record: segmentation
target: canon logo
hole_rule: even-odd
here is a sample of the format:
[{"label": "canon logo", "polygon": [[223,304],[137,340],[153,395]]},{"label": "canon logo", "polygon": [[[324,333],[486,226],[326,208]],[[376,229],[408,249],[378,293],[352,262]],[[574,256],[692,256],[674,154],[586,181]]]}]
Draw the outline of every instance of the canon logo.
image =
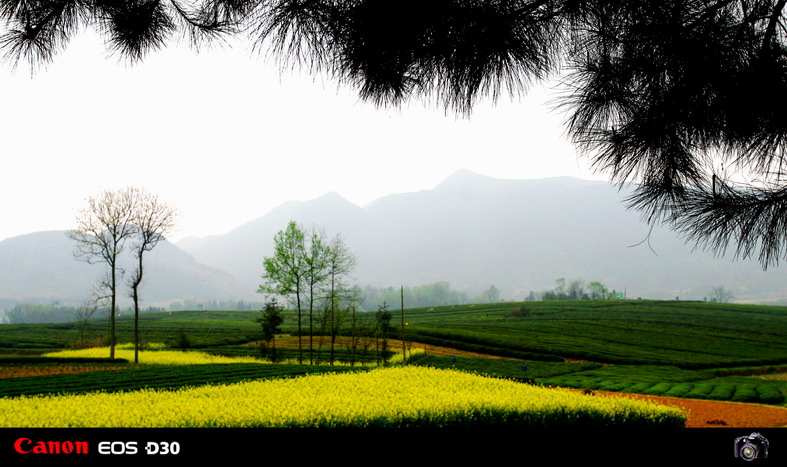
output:
[{"label": "canon logo", "polygon": [[88,443],[84,441],[33,441],[28,438],[18,438],[14,444],[14,448],[17,453],[24,454],[88,454]]}]

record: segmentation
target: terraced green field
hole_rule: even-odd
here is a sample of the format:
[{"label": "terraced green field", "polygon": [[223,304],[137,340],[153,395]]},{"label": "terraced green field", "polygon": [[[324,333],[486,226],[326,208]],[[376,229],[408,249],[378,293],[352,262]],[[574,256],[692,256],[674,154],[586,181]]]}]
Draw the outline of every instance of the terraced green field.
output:
[{"label": "terraced green field", "polygon": [[[778,307],[662,301],[555,301],[455,306],[405,310],[406,340],[502,357],[498,359],[463,357],[455,359],[426,355],[416,364],[467,371],[541,385],[671,396],[784,405],[787,398],[786,379],[762,379],[755,375],[787,373],[787,309]],[[134,367],[128,364],[126,369],[67,375],[49,375],[0,379],[0,396],[103,390],[124,391],[145,387],[170,388],[302,375],[309,372],[348,371],[340,367],[319,367],[275,365],[201,365],[192,367]],[[253,322],[259,312],[193,311],[142,315],[141,327],[144,341],[179,344],[186,335],[189,347],[220,355],[254,356],[258,350],[251,344],[259,338],[259,326]],[[68,324],[50,325],[0,325],[0,352],[9,355],[30,355],[67,347],[77,340],[76,326]],[[95,320],[89,327],[87,338],[100,343],[106,332],[105,320]],[[131,317],[118,319],[119,340],[131,340]],[[43,365],[43,360],[38,363],[0,360],[0,367],[12,365]],[[295,321],[290,313],[285,322],[285,332],[295,332]],[[295,349],[281,349],[284,356],[295,357]],[[347,350],[337,348],[336,358],[343,359]],[[401,331],[397,329],[388,337],[401,338]],[[400,323],[397,311],[392,322]],[[328,357],[324,347],[320,358]]]},{"label": "terraced green field", "polygon": [[342,373],[352,371],[367,371],[361,368],[282,364],[214,364],[169,366],[161,365],[130,367],[118,370],[92,371],[87,373],[51,375],[0,379],[0,397],[10,397],[22,395],[61,394],[77,394],[97,391],[114,392],[144,389],[173,389],[211,384],[226,384],[253,380],[287,378],[317,373]]},{"label": "terraced green field", "polygon": [[604,391],[654,395],[658,396],[783,405],[787,399],[787,381],[741,376],[728,376],[720,377],[710,370],[687,370],[669,366],[637,365],[616,365],[604,366],[588,363],[562,363],[531,361],[525,362],[526,370],[522,369],[523,361],[514,360],[459,357],[454,363],[450,357],[427,356],[416,364],[441,368],[452,368],[540,385]]},{"label": "terraced green field", "polygon": [[[536,358],[540,356],[577,359],[608,363],[669,365],[684,368],[710,368],[752,365],[769,365],[787,363],[787,309],[778,307],[663,301],[553,301],[518,304],[471,305],[406,311],[411,325],[410,334],[415,341],[439,340],[442,344],[470,350],[482,349],[498,355],[516,357],[523,354]],[[512,317],[512,309],[525,306],[530,313],[523,317]]]}]

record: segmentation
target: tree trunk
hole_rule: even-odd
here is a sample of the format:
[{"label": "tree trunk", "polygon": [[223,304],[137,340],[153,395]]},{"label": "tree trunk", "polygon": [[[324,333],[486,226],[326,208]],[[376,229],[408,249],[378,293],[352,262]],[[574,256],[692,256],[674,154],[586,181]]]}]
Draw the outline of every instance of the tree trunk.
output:
[{"label": "tree trunk", "polygon": [[299,360],[299,364],[303,364],[302,336],[301,316],[302,316],[301,310],[300,293],[299,287],[296,286],[296,300],[298,312],[298,342]]},{"label": "tree trunk", "polygon": [[276,360],[276,356],[275,337],[275,332],[272,336],[271,341],[271,360],[274,364]]},{"label": "tree trunk", "polygon": [[109,338],[110,344],[110,358],[115,358],[115,325],[116,303],[116,272],[115,263],[114,260],[110,268],[112,269],[111,276],[111,298],[110,321],[110,334]]},{"label": "tree trunk", "polygon": [[355,360],[355,356],[357,343],[356,336],[356,313],[355,306],[353,306],[352,309],[351,335],[350,348],[350,365],[354,367]]},{"label": "tree trunk", "polygon": [[139,361],[138,355],[139,353],[139,301],[138,288],[142,280],[143,274],[143,262],[142,258],[144,249],[141,249],[138,256],[138,269],[136,277],[134,278],[133,287],[134,315],[134,363],[138,365]]},{"label": "tree trunk", "polygon": [[403,284],[400,289],[401,297],[401,337],[402,343],[403,359],[402,364],[404,365],[406,362],[406,350],[405,331],[404,308],[404,301]]}]

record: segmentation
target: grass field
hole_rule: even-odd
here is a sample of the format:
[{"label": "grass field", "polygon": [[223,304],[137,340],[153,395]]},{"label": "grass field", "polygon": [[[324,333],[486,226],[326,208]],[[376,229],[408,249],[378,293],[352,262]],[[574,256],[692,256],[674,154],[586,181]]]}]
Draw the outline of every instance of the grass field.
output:
[{"label": "grass field", "polygon": [[[621,302],[557,301],[474,305],[405,310],[406,328],[405,341],[441,346],[441,351],[413,358],[410,371],[451,370],[441,374],[470,373],[484,381],[507,379],[518,388],[560,387],[709,400],[747,402],[785,406],[787,388],[787,308],[682,302],[627,301]],[[352,355],[353,366],[329,363],[326,340],[311,354],[316,365],[297,365],[297,336],[281,336],[277,341],[280,357],[290,359],[288,364],[262,363],[257,342],[260,327],[252,321],[260,313],[248,312],[166,312],[142,316],[141,327],[145,342],[163,342],[142,352],[139,367],[126,362],[133,358],[127,349],[118,349],[117,356],[124,360],[107,361],[108,351],[62,353],[78,339],[75,325],[0,325],[0,394],[3,404],[23,396],[93,397],[98,394],[157,394],[161,391],[177,391],[260,382],[346,374],[346,378],[360,378],[380,359],[375,353],[381,342],[371,337],[365,338],[365,350]],[[443,418],[410,414],[398,421],[372,416],[374,426],[433,426],[441,424],[497,423],[504,419],[527,425],[522,414],[514,415],[508,410],[488,412],[481,410],[469,420],[453,415]],[[286,426],[367,426],[356,419],[344,418],[342,422],[289,421]],[[106,324],[103,320],[90,323],[86,338],[98,344],[105,338]],[[348,336],[337,340],[336,359],[349,363]],[[118,320],[119,339],[130,340],[131,321],[126,316]],[[624,423],[593,415],[583,423]],[[291,315],[285,323],[285,335],[295,331]],[[389,350],[401,349],[401,340],[390,340]],[[389,383],[389,387],[379,391],[396,393],[396,383]],[[398,328],[389,337],[402,338]],[[189,349],[171,348],[186,343]],[[6,426],[21,422],[6,419]],[[258,421],[251,426],[268,426]],[[183,426],[168,422],[162,426]],[[393,322],[400,321],[395,311]]]},{"label": "grass field", "polygon": [[[409,340],[506,357],[561,361],[567,358],[607,363],[667,365],[693,369],[787,364],[787,308],[765,306],[641,300],[637,301],[557,301],[455,306],[405,310]],[[141,321],[143,339],[148,342],[161,342],[176,346],[181,335],[186,335],[191,348],[205,349],[237,346],[259,339],[259,325],[253,322],[258,312],[204,311],[145,313]],[[62,349],[72,344],[77,338],[76,325],[66,323],[54,325],[3,325],[0,331],[0,350],[8,352]],[[87,339],[100,343],[106,336],[106,323],[95,319],[88,328]],[[132,318],[127,316],[118,319],[118,340],[128,342],[132,337]],[[291,313],[285,322],[284,333],[292,333],[296,330]],[[527,316],[515,317],[513,310],[527,308]],[[399,311],[393,311],[393,323],[399,323]],[[398,329],[391,337],[398,337]]]},{"label": "grass field", "polygon": [[[471,350],[480,346],[489,353],[517,357],[515,352],[609,363],[670,365],[685,368],[710,368],[755,365],[773,365],[787,362],[787,309],[779,307],[688,302],[652,301],[550,301],[515,304],[470,305],[406,311],[412,326],[411,333],[413,340],[428,342],[432,339],[439,339],[441,344]],[[522,317],[511,316],[515,308],[526,308],[529,314]]]}]

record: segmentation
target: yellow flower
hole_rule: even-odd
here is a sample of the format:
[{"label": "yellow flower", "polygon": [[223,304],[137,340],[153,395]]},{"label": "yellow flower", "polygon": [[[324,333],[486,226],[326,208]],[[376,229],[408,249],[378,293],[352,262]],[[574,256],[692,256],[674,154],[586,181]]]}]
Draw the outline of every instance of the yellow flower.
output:
[{"label": "yellow flower", "polygon": [[472,423],[516,423],[528,426],[571,423],[579,425],[605,426],[626,424],[683,426],[687,417],[680,410],[641,401],[586,396],[569,391],[541,388],[454,371],[420,367],[395,367],[360,373],[311,375],[297,378],[189,388],[173,391],[146,390],[122,393],[8,398],[0,399],[0,427],[276,427],[299,426],[329,427],[338,426],[443,426]]}]

